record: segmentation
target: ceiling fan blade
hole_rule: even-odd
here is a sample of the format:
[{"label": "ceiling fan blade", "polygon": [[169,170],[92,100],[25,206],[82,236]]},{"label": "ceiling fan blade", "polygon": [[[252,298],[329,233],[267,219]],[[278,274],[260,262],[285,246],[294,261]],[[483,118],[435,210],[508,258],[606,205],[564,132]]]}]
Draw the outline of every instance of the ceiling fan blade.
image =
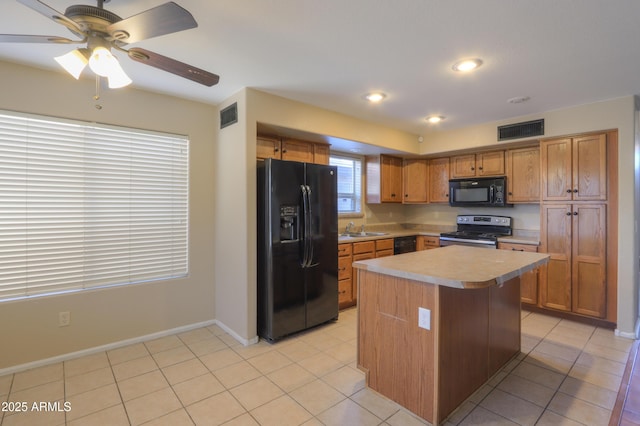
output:
[{"label": "ceiling fan blade", "polygon": [[140,13],[107,26],[107,30],[112,37],[125,43],[132,43],[151,38],[197,27],[197,23],[191,14],[186,10],[173,2],[169,2],[164,4]]},{"label": "ceiling fan blade", "polygon": [[73,40],[62,37],[55,36],[33,35],[0,34],[0,42],[21,43],[52,43],[63,44],[82,43],[86,40]]},{"label": "ceiling fan blade", "polygon": [[219,82],[219,76],[214,74],[167,57],[141,48],[133,48],[127,51],[130,58],[138,62],[149,65],[174,74],[191,80],[198,83],[211,87]]},{"label": "ceiling fan blade", "polygon": [[22,4],[32,9],[50,19],[65,26],[73,32],[80,36],[84,36],[86,30],[83,26],[68,18],[64,14],[59,12],[38,0],[17,0]]}]

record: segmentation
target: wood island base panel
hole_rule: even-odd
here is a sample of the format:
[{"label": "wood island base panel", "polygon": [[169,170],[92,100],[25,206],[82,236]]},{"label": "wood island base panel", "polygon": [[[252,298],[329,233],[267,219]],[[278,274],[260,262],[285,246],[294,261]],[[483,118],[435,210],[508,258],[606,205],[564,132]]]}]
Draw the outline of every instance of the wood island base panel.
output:
[{"label": "wood island base panel", "polygon": [[[476,261],[484,264],[491,263],[496,251],[474,248],[453,246],[433,250],[399,260],[396,273],[392,263],[379,264],[382,259],[355,262],[354,266],[358,272],[358,367],[366,373],[367,386],[398,403],[414,413],[435,425],[442,422],[466,399],[485,383],[504,365],[520,352],[520,274],[545,263],[547,256],[536,253],[510,253],[507,259],[500,254],[498,264],[513,262],[517,275],[505,270],[491,280],[480,272],[479,282],[465,281],[465,285],[458,286],[444,278],[448,273],[436,271],[437,265],[428,265],[434,260],[448,254],[465,254],[465,262],[473,261],[474,256],[480,256]],[[408,262],[426,270],[423,279],[414,273],[408,279],[407,271],[399,266]],[[436,284],[443,281],[451,285]],[[393,256],[399,258],[407,255]]]}]

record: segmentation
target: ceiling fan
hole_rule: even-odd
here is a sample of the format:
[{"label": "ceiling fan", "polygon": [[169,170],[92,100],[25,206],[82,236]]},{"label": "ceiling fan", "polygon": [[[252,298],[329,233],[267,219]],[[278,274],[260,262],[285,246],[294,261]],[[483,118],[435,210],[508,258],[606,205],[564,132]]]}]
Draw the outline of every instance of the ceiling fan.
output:
[{"label": "ceiling fan", "polygon": [[137,47],[126,49],[125,45],[154,37],[173,33],[197,27],[197,23],[189,12],[173,2],[168,2],[125,19],[105,9],[102,4],[111,0],[97,0],[97,7],[86,5],[71,5],[62,14],[39,0],[16,0],[24,5],[66,27],[79,39],[75,40],[57,36],[0,34],[0,42],[30,43],[87,44],[77,49],[54,59],[77,80],[87,64],[96,75],[107,78],[110,88],[119,88],[130,84],[131,80],[126,74],[115,57],[111,53],[112,48],[126,53],[133,60],[177,75],[207,86],[218,84],[219,76],[168,57]]}]

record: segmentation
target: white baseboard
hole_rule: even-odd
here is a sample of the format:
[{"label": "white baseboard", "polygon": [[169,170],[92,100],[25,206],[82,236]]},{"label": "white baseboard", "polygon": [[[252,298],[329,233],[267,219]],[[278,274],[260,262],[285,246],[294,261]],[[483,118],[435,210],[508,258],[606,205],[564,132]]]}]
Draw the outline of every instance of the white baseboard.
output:
[{"label": "white baseboard", "polygon": [[640,316],[636,321],[635,327],[633,333],[625,332],[623,332],[617,329],[615,331],[615,335],[621,337],[627,338],[635,340],[640,338]]},{"label": "white baseboard", "polygon": [[246,346],[250,344],[257,343],[258,339],[257,337],[250,339],[244,339],[230,329],[225,325],[215,320],[210,320],[166,330],[137,337],[90,348],[57,356],[0,369],[0,376],[11,374],[47,365],[97,353],[151,340],[208,326],[216,324],[241,343]]},{"label": "white baseboard", "polygon": [[249,339],[246,339],[240,336],[234,331],[223,323],[217,320],[216,319],[216,324],[235,339],[241,343],[245,346],[246,346],[257,343],[259,341],[259,337],[255,336]]}]

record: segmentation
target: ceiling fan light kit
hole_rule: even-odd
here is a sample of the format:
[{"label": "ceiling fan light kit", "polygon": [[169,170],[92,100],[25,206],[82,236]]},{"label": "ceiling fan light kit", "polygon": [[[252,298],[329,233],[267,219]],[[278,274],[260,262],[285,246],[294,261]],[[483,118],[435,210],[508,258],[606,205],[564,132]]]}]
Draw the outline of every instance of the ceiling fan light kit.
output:
[{"label": "ceiling fan light kit", "polygon": [[63,68],[77,80],[88,63],[88,58],[91,53],[88,48],[81,48],[68,52],[67,54],[60,56],[54,58]]},{"label": "ceiling fan light kit", "polygon": [[64,55],[53,58],[70,74],[77,80],[87,65],[98,76],[107,78],[110,89],[128,86],[132,81],[110,50],[115,49],[126,53],[131,59],[210,87],[218,83],[220,76],[170,58],[139,48],[125,49],[126,44],[136,42],[154,37],[173,33],[197,27],[196,21],[189,12],[173,2],[169,2],[124,19],[102,7],[105,0],[97,0],[97,7],[86,5],[70,5],[63,14],[55,10],[39,0],[17,0],[22,4],[64,26],[81,40],[72,40],[57,36],[0,34],[0,42],[27,43],[83,44],[88,43],[86,47],[76,49]]}]

